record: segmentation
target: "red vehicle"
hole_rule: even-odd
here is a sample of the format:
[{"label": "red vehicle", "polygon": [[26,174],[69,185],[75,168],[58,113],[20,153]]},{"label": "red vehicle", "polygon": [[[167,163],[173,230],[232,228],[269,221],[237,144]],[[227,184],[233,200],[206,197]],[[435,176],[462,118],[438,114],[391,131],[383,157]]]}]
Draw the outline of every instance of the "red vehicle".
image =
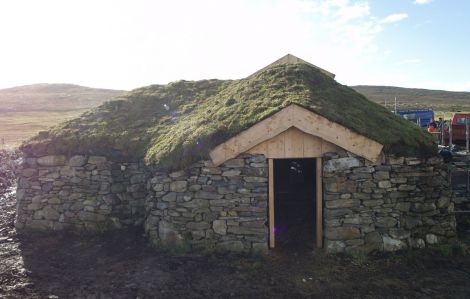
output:
[{"label": "red vehicle", "polygon": [[[452,143],[455,144],[465,144],[466,140],[466,129],[467,119],[468,117],[468,122],[470,126],[470,113],[455,113],[452,119],[451,126],[452,124]],[[443,127],[445,144],[448,145],[449,141],[449,125],[448,123]]]}]

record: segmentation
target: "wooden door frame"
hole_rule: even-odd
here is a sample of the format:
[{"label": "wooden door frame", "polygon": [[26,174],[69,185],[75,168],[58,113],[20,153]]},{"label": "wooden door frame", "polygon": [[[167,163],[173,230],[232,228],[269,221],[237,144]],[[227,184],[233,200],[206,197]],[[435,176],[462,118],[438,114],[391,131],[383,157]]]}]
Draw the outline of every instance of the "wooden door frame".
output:
[{"label": "wooden door frame", "polygon": [[[322,158],[317,156],[316,161],[316,173],[315,177],[316,181],[316,221],[315,225],[316,229],[316,241],[315,248],[323,248],[323,215],[322,211],[323,207],[322,174]],[[268,197],[269,232],[269,248],[275,248],[275,208],[274,204],[275,200],[274,195],[274,159],[270,158],[268,160]]]}]

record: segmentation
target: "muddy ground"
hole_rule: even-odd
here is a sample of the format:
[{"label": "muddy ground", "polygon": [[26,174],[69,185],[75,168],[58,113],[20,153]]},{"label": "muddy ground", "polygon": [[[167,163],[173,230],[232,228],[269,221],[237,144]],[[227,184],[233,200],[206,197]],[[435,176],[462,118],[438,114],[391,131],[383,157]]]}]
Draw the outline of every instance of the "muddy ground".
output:
[{"label": "muddy ground", "polygon": [[266,257],[231,254],[181,254],[160,251],[148,245],[141,231],[123,231],[96,236],[68,233],[20,235],[14,230],[15,198],[11,185],[7,190],[0,191],[0,298],[229,298],[265,298],[394,297],[470,298],[470,257],[462,252],[464,247],[452,248],[446,247],[416,251],[407,251],[396,254],[346,255],[327,255],[322,252],[273,251]]}]

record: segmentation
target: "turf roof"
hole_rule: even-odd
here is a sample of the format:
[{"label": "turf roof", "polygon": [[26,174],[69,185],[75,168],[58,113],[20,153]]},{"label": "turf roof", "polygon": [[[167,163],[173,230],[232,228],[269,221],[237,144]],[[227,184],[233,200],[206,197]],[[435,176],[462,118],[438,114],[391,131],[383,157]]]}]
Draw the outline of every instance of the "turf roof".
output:
[{"label": "turf roof", "polygon": [[394,115],[383,107],[370,101],[352,89],[338,83],[332,78],[310,64],[300,62],[273,65],[244,79],[238,80],[224,80],[180,81],[164,85],[156,85],[135,89],[117,100],[106,103],[76,119],[67,122],[34,137],[22,145],[21,149],[29,155],[38,156],[49,154],[102,154],[123,153],[125,157],[135,159],[144,158],[149,163],[157,162],[160,166],[173,169],[178,169],[201,159],[208,159],[210,150],[219,144],[292,103],[298,104],[331,120],[349,128],[384,145],[384,152],[412,156],[427,156],[435,154],[436,146],[433,142],[432,136],[415,125]]}]

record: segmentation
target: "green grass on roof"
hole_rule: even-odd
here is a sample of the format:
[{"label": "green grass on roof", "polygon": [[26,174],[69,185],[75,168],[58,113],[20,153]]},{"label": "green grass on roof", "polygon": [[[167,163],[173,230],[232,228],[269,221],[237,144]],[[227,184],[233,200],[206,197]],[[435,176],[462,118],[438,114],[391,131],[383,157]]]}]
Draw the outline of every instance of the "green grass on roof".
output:
[{"label": "green grass on roof", "polygon": [[199,160],[208,158],[210,149],[292,103],[296,103],[329,119],[345,126],[384,145],[384,152],[402,155],[431,155],[435,153],[435,146],[432,136],[415,125],[394,115],[381,106],[368,100],[364,96],[324,75],[318,70],[306,64],[287,64],[272,67],[241,80],[226,81],[216,80],[206,80],[193,82],[181,81],[164,85],[155,85],[137,89],[128,93],[119,100],[107,103],[73,120],[56,127],[50,131],[36,136],[22,146],[22,150],[30,155],[61,154],[108,154],[112,152],[120,152],[132,159],[144,158],[149,163],[157,162],[163,167],[177,169]]}]

